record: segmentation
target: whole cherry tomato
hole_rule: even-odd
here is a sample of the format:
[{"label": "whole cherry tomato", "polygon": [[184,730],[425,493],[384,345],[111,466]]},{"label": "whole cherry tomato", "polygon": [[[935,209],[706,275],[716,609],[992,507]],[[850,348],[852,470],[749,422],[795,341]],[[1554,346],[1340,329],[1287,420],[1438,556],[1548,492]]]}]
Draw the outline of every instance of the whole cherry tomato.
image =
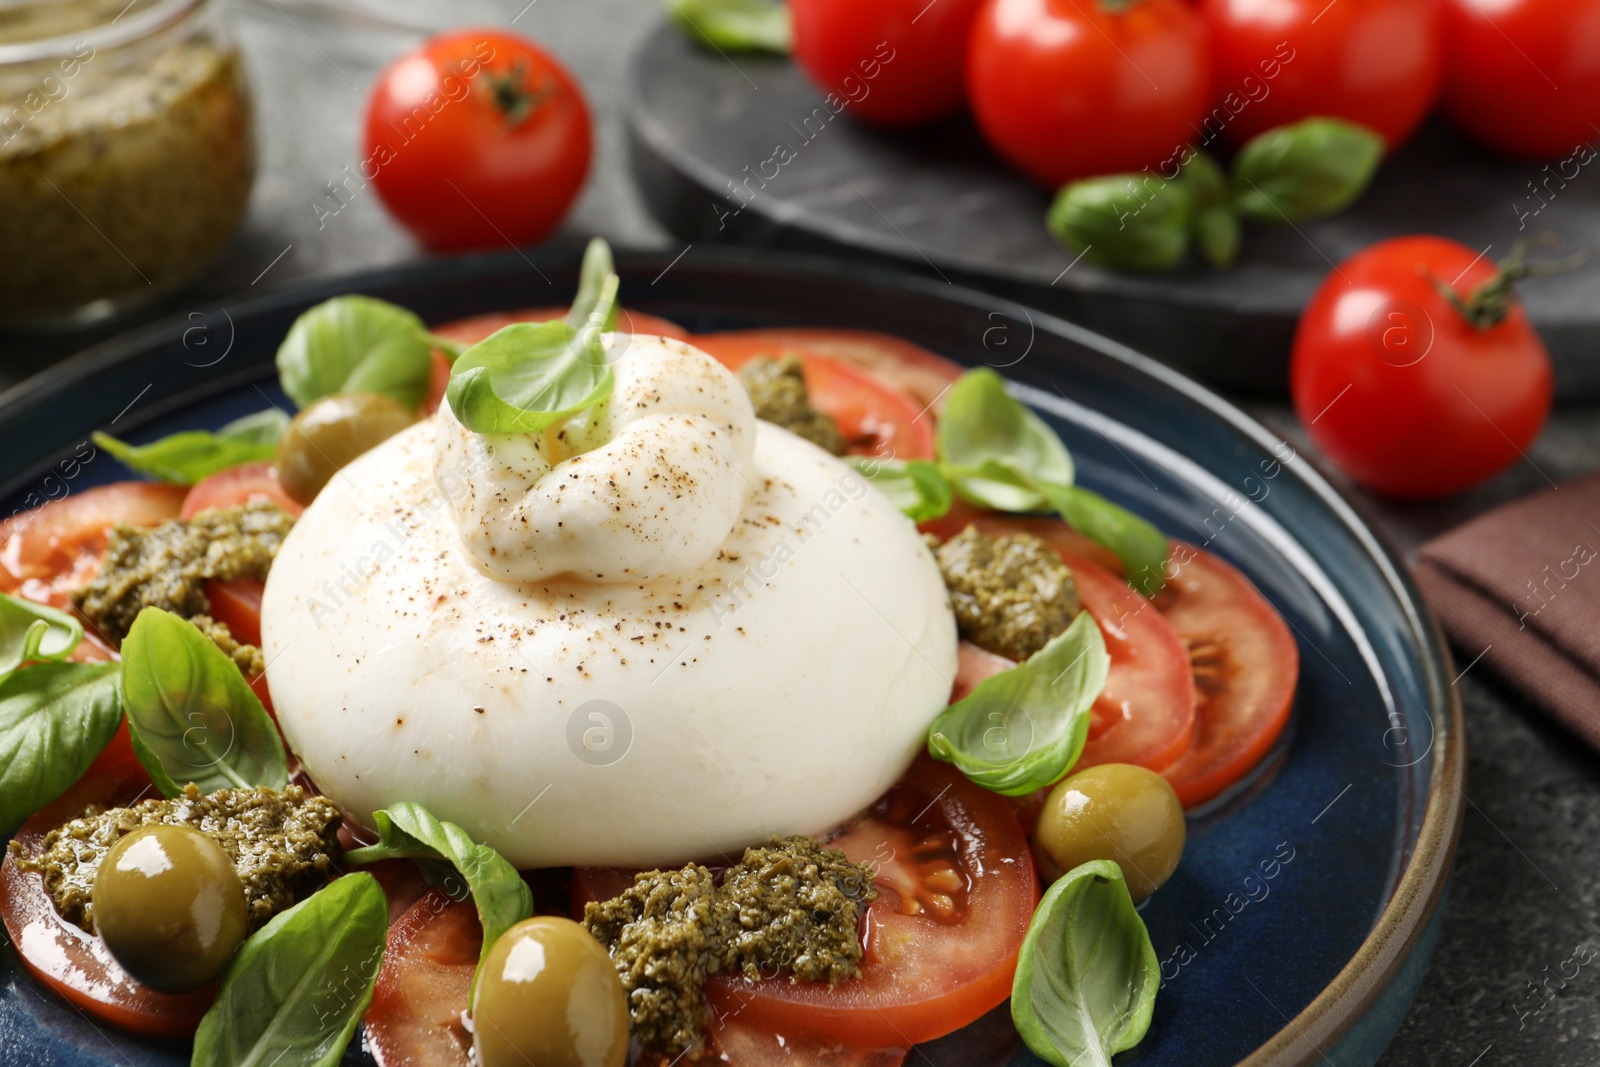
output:
[{"label": "whole cherry tomato", "polygon": [[1546,350],[1509,285],[1525,272],[1518,253],[1499,268],[1471,248],[1437,237],[1403,237],[1379,243],[1346,260],[1323,283],[1300,320],[1291,363],[1291,388],[1296,411],[1319,446],[1356,481],[1383,494],[1413,498],[1439,496],[1468,488],[1514,463],[1540,434],[1552,398],[1552,372]]},{"label": "whole cherry tomato", "polygon": [[891,0],[790,0],[794,57],[816,84],[833,95],[839,109],[866,121],[887,126],[910,125],[938,118],[959,108],[963,97],[963,69],[969,30],[980,0]]},{"label": "whole cherry tomato", "polygon": [[1444,19],[1447,71],[1443,105],[1453,124],[1487,146],[1512,155],[1546,158],[1580,155],[1580,164],[1590,162],[1596,153],[1589,146],[1600,134],[1600,0],[1445,0]]},{"label": "whole cherry tomato", "polygon": [[1201,140],[1209,143],[1220,134],[1236,145],[1272,128],[1313,116],[1338,117],[1367,126],[1383,136],[1391,149],[1408,139],[1435,103],[1443,76],[1443,48],[1436,0],[1248,0],[1203,0],[1202,9],[1210,27],[1216,103],[1201,125]]},{"label": "whole cherry tomato", "polygon": [[988,0],[974,21],[967,61],[967,89],[971,108],[988,141],[1000,154],[1034,178],[1053,187],[1075,178],[1171,165],[1193,139],[1210,99],[1210,80],[1203,21],[1180,0]]},{"label": "whole cherry tomato", "polygon": [[465,30],[436,37],[396,60],[379,75],[368,104],[360,178],[372,182],[391,213],[431,250],[456,250],[536,243],[560,222],[582,187],[589,166],[592,138],[589,112],[579,88],[565,68],[533,42],[513,34],[491,30]]}]

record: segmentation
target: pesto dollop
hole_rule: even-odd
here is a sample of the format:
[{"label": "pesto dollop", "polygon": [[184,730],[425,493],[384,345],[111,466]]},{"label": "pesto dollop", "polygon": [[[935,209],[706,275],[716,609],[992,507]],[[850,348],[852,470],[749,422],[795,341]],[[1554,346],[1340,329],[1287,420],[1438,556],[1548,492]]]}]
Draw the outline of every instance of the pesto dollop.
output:
[{"label": "pesto dollop", "polygon": [[188,520],[175,519],[150,529],[116,525],[110,531],[107,551],[92,582],[71,594],[74,605],[100,633],[120,643],[143,607],[156,606],[188,619],[207,615],[208,636],[226,635],[218,644],[239,662],[238,645],[224,625],[209,618],[210,604],[205,592],[205,582],[211,579],[264,578],[294,519],[272,503],[257,501],[240,507],[204,510]]},{"label": "pesto dollop", "polygon": [[1081,607],[1075,581],[1069,568],[1051,548],[1036,537],[1023,533],[993,538],[971,526],[942,544],[930,536],[929,542],[949,590],[960,636],[989,651],[1019,662],[1026,659],[1068,628]]},{"label": "pesto dollop", "polygon": [[20,869],[40,872],[61,916],[86,930],[94,933],[92,891],[100,863],[121,837],[143,826],[158,824],[191,826],[217,841],[233,862],[246,891],[248,927],[252,932],[329,880],[339,848],[336,836],[342,817],[335,803],[323,796],[310,796],[293,784],[281,792],[261,787],[222,790],[204,796],[192,782],[181,797],[144,801],[131,806],[106,809],[94,807],[45,836],[38,854],[30,856],[16,841],[8,846]]},{"label": "pesto dollop", "polygon": [[835,455],[844,455],[846,443],[836,421],[810,404],[802,360],[793,354],[777,358],[757,357],[746,363],[739,371],[739,378],[750,397],[758,418],[789,430]]},{"label": "pesto dollop", "polygon": [[795,836],[745,851],[741,861],[717,878],[707,867],[691,864],[679,870],[641,872],[628,890],[614,899],[586,904],[584,924],[611,955],[628,995],[634,1036],[647,1048],[676,1054],[697,1047],[701,1042],[707,1015],[703,989],[709,975],[736,969],[753,979],[782,972],[797,980],[836,983],[858,975],[862,944],[858,931],[862,905],[876,899],[872,870],[807,837]]}]

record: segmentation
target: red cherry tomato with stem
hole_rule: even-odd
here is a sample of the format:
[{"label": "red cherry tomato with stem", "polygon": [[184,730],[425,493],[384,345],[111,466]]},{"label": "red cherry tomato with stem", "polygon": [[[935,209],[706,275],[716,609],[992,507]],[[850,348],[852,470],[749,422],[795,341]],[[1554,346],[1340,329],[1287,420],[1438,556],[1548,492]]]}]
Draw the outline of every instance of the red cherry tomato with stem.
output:
[{"label": "red cherry tomato with stem", "polygon": [[1321,286],[1300,319],[1291,362],[1291,389],[1296,409],[1315,442],[1354,480],[1378,492],[1407,499],[1443,496],[1473,486],[1515,463],[1539,435],[1552,400],[1552,371],[1545,347],[1510,289],[1509,280],[1526,272],[1517,254],[1501,269],[1473,249],[1438,237],[1403,237],[1379,243],[1344,261]]},{"label": "red cherry tomato with stem", "polygon": [[436,37],[396,60],[379,75],[368,104],[361,176],[371,181],[390,212],[425,246],[436,251],[536,244],[557,226],[575,199],[588,172],[592,148],[591,119],[581,91],[570,73],[551,55],[531,40],[498,30],[463,30]]},{"label": "red cherry tomato with stem", "polygon": [[1443,54],[1437,0],[1271,0],[1203,0],[1202,9],[1210,29],[1216,104],[1202,125],[1202,142],[1213,140],[1219,131],[1237,145],[1266,130],[1313,116],[1342,118],[1370,128],[1382,135],[1391,150],[1409,138],[1434,104],[1442,82]]},{"label": "red cherry tomato with stem", "polygon": [[970,105],[981,130],[997,152],[1032,177],[1053,187],[1077,178],[1173,165],[1191,141],[1210,101],[1211,83],[1204,22],[1180,0],[988,0],[974,22],[968,53],[966,77]]}]

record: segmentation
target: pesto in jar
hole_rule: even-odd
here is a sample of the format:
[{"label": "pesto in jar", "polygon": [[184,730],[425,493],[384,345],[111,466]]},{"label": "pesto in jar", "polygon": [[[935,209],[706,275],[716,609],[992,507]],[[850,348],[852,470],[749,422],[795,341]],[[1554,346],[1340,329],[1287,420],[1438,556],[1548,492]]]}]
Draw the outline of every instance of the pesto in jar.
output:
[{"label": "pesto in jar", "polygon": [[836,422],[811,404],[804,375],[804,366],[799,357],[791,354],[777,358],[757,357],[746,363],[739,371],[740,380],[750,397],[758,418],[785,428],[835,455],[844,455],[846,443]]},{"label": "pesto in jar", "polygon": [[877,898],[872,869],[802,836],[793,836],[764,847],[746,849],[741,861],[716,878],[707,867],[691,864],[679,870],[643,872],[620,897],[585,905],[584,925],[610,953],[627,992],[634,1036],[645,1048],[675,1054],[700,1046],[706,1021],[704,986],[709,975],[737,969],[751,979],[787,972],[794,980],[836,983],[857,976],[863,948],[858,928],[863,906]]},{"label": "pesto in jar", "polygon": [[100,863],[121,837],[145,825],[188,825],[214,839],[233,862],[245,890],[248,928],[252,933],[277,914],[312,893],[333,875],[333,861],[340,853],[336,835],[343,817],[335,804],[324,796],[310,796],[293,784],[281,792],[262,787],[222,790],[204,796],[192,782],[181,797],[144,801],[128,807],[87,809],[83,814],[46,835],[37,854],[30,855],[15,841],[8,846],[20,869],[39,872],[62,917],[92,933],[94,929],[92,893]]},{"label": "pesto in jar", "polygon": [[1069,568],[1050,547],[1037,538],[1024,533],[993,538],[968,525],[959,535],[940,544],[936,538],[928,538],[950,594],[960,636],[988,651],[1021,662],[1066,630],[1081,608],[1075,580]]},{"label": "pesto in jar", "polygon": [[[247,206],[255,167],[251,110],[237,50],[199,23],[178,25],[151,39],[95,47],[95,27],[70,27],[56,32],[85,34],[67,53],[0,69],[0,235],[0,322],[43,321],[68,317],[100,301],[130,302],[154,296],[194,277],[225,246]],[[1,22],[0,29],[12,40],[34,28]],[[191,21],[215,15],[202,3]],[[108,20],[128,4],[109,5]]]},{"label": "pesto in jar", "polygon": [[101,635],[120,643],[143,607],[156,606],[190,620],[205,616],[203,628],[241,666],[256,662],[260,652],[239,654],[242,647],[223,624],[209,618],[210,604],[205,592],[206,580],[265,579],[272,561],[294,519],[270,502],[256,501],[242,506],[202,511],[189,520],[174,519],[152,528],[116,526],[110,530],[107,550],[91,583],[70,594],[74,605]]}]

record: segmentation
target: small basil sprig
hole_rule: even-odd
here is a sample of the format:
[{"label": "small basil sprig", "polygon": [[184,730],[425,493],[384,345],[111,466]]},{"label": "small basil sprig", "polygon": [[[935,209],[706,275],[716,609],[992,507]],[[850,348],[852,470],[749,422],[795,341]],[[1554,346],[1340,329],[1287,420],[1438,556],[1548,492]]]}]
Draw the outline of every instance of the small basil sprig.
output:
[{"label": "small basil sprig", "polygon": [[1237,258],[1241,239],[1241,227],[1239,217],[1233,206],[1229,178],[1215,159],[1205,152],[1195,151],[1182,166],[1180,179],[1189,191],[1192,206],[1190,230],[1195,246],[1205,260],[1214,268],[1222,268],[1232,264]]},{"label": "small basil sprig", "polygon": [[900,461],[861,456],[846,457],[848,464],[865,477],[901,511],[914,521],[921,522],[939,518],[948,512],[953,502],[950,485],[935,462],[923,460]]},{"label": "small basil sprig", "polygon": [[81,776],[111,740],[122,720],[117,688],[118,669],[115,663],[42,663],[18,670],[0,683],[0,834],[8,831],[58,797]]},{"label": "small basil sprig", "polygon": [[[614,259],[609,245],[604,239],[597,237],[591,239],[586,248],[580,267],[578,290],[566,319],[567,324],[577,331],[587,325],[605,294],[609,278],[615,274]],[[608,332],[614,330],[620,308],[613,298],[601,329]]]},{"label": "small basil sprig", "polygon": [[928,750],[934,758],[954,764],[974,783],[1003,795],[1020,796],[1051,785],[1066,774],[1082,753],[1089,724],[1089,709],[1104,687],[1110,662],[1099,626],[1088,612],[1080,612],[1071,625],[1026,661],[980,682],[968,695],[942,712],[929,727]]},{"label": "small basil sprig", "polygon": [[1193,206],[1189,191],[1182,183],[1147,173],[1106,175],[1071,182],[1061,188],[1047,213],[1047,227],[1057,240],[1089,261],[1117,269],[1145,272],[1167,271],[1178,265],[1187,253]]},{"label": "small basil sprig", "polygon": [[345,294],[306,310],[295,320],[276,355],[281,386],[302,409],[323,396],[345,393],[381,393],[411,408],[420,405],[427,392],[432,366],[430,351],[434,340],[418,317],[410,311],[376,298]]},{"label": "small basil sprig", "polygon": [[787,5],[766,0],[665,0],[666,11],[671,19],[696,43],[724,51],[765,51],[786,55],[792,48],[792,23]]},{"label": "small basil sprig", "polygon": [[619,279],[614,273],[606,276],[585,324],[580,328],[559,320],[537,324],[519,323],[504,327],[486,339],[466,349],[456,360],[446,395],[450,411],[470,430],[480,433],[537,433],[607,400],[614,382],[601,336],[615,306]]},{"label": "small basil sprig", "polygon": [[1164,582],[1168,540],[1149,522],[1089,491],[1073,486],[1074,470],[1068,451],[1045,422],[1007,392],[1002,378],[991,369],[983,368],[965,373],[950,390],[935,436],[941,470],[958,494],[976,504],[1007,511],[1054,510],[1081,533],[1120,556],[1128,579],[1140,592],[1151,596]]},{"label": "small basil sprig", "polygon": [[295,1067],[331,1067],[339,1063],[371,998],[382,960],[388,925],[386,896],[376,879],[366,873],[343,876],[303,901],[273,918],[242,945],[223,973],[216,1000],[202,1018],[194,1040],[191,1067],[270,1067],[294,1063]]},{"label": "small basil sprig", "polygon": [[5,678],[27,662],[64,660],[80,643],[84,634],[82,623],[71,614],[28,600],[0,594],[0,680]]},{"label": "small basil sprig", "polygon": [[271,460],[275,457],[277,443],[289,421],[288,416],[277,409],[270,409],[232,421],[214,433],[207,431],[183,431],[144,445],[132,445],[104,433],[93,433],[94,442],[109,452],[131,469],[163,481],[189,486],[219,471],[246,463]]},{"label": "small basil sprig", "polygon": [[357,866],[389,859],[403,858],[417,861],[428,881],[456,900],[470,893],[483,928],[483,955],[505,930],[532,915],[533,903],[531,891],[513,866],[488,845],[475,842],[461,827],[439,819],[420,804],[404,802],[373,813],[379,833],[379,843],[344,853],[345,863]]},{"label": "small basil sprig", "polygon": [[160,608],[146,607],[137,615],[122,646],[122,694],[135,754],[165,797],[178,796],[189,781],[204,791],[255,786],[281,790],[288,782],[286,753],[276,728],[235,663],[190,622]]},{"label": "small basil sprig", "polygon": [[1138,1045],[1149,1028],[1160,978],[1159,964],[1147,930],[1134,907],[1120,868],[1113,862],[1099,859],[1073,869],[1049,887],[1034,915],[1020,951],[1011,1000],[1012,1017],[1020,1037],[1036,1055],[1056,1067],[1110,1067],[1113,1055]]},{"label": "small basil sprig", "polygon": [[1241,215],[1259,222],[1281,224],[1334,213],[1348,207],[1366,190],[1382,161],[1385,144],[1382,137],[1366,127],[1334,118],[1311,118],[1270,130],[1253,138],[1240,149],[1233,166],[1234,206]]}]

